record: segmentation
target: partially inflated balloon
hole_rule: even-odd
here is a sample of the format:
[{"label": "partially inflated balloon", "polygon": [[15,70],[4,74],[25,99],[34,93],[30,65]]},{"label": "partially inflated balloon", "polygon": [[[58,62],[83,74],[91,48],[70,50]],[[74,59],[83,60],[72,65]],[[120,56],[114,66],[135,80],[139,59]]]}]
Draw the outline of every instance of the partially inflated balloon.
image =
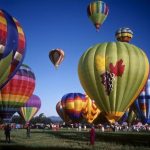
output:
[{"label": "partially inflated balloon", "polygon": [[137,99],[134,103],[134,105],[137,110],[138,115],[139,119],[142,119],[140,120],[144,123],[150,123],[150,74],[145,87]]},{"label": "partially inflated balloon", "polygon": [[124,28],[126,27],[122,28],[121,28],[117,30],[115,35],[117,40],[123,42],[130,42],[131,38],[132,40],[133,34],[133,33],[131,29],[129,28]]},{"label": "partially inflated balloon", "polygon": [[143,88],[146,82],[148,76],[149,70],[149,64],[148,59],[144,52],[139,48],[131,44],[123,42],[109,42],[107,43],[97,44],[90,48],[84,53],[80,59],[78,67],[78,73],[81,84],[88,96],[92,99],[94,99],[97,105],[100,109],[106,113],[106,117],[110,122],[114,122],[118,120],[124,113],[131,104],[132,104]]},{"label": "partially inflated balloon", "polygon": [[25,44],[26,46],[25,36],[22,28],[19,22],[13,17],[9,15],[6,11],[2,10],[0,10],[0,89],[13,77],[18,69],[22,63],[24,57],[25,51]]},{"label": "partially inflated balloon", "polygon": [[64,51],[62,49],[56,48],[58,49],[54,49],[49,52],[49,57],[51,61],[57,69],[57,67],[58,67],[63,60],[64,58]]},{"label": "partially inflated balloon", "polygon": [[91,100],[86,94],[87,100],[87,107],[86,105],[85,109],[83,109],[82,113],[83,117],[87,120],[88,123],[92,123],[96,118],[99,114],[100,112],[99,108],[97,107],[94,100]]},{"label": "partially inflated balloon", "polygon": [[109,10],[107,4],[102,1],[99,0],[92,2],[88,5],[87,10],[88,16],[95,26],[97,30],[98,31],[100,27],[103,23],[107,17]]},{"label": "partially inflated balloon", "polygon": [[65,112],[69,117],[72,121],[73,122],[81,122],[79,121],[83,120],[82,111],[86,106],[87,104],[87,100],[85,95],[80,93],[69,93],[65,95],[64,95],[61,100],[61,102],[62,106],[65,111]]},{"label": "partially inflated balloon", "polygon": [[0,117],[3,119],[7,119],[11,118],[11,117],[15,112],[19,110],[20,107],[24,105],[32,94],[34,90],[35,86],[35,76],[31,68],[26,65],[22,65],[18,70],[14,77],[1,89],[0,94]]},{"label": "partially inflated balloon", "polygon": [[20,108],[20,113],[22,117],[23,117],[26,122],[29,122],[34,116],[38,111],[39,110],[41,106],[41,102],[40,98],[36,95],[32,95],[29,99],[24,105],[24,106]]},{"label": "partially inflated balloon", "polygon": [[71,119],[70,121],[69,117],[65,112],[64,107],[63,109],[62,105],[60,100],[56,105],[56,110],[59,115],[63,121],[67,123],[67,122],[71,122]]}]

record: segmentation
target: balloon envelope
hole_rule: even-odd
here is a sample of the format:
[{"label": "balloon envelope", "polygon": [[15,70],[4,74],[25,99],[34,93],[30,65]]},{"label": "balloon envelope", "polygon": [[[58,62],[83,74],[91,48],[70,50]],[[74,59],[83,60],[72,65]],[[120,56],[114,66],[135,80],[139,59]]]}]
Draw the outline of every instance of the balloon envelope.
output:
[{"label": "balloon envelope", "polygon": [[103,23],[107,17],[109,10],[107,4],[102,1],[98,0],[93,2],[92,2],[88,5],[87,9],[87,13],[89,18],[92,22],[96,28],[97,32],[98,31],[100,27]]},{"label": "balloon envelope", "polygon": [[115,35],[117,40],[123,42],[130,42],[131,38],[132,40],[133,35],[133,31],[129,28],[124,27],[122,28],[121,28],[117,30]]},{"label": "balloon envelope", "polygon": [[7,119],[11,118],[11,117],[20,107],[24,105],[32,94],[34,90],[35,86],[35,76],[31,68],[26,65],[21,65],[17,72],[9,82],[1,89],[0,94],[0,117],[3,119]]},{"label": "balloon envelope", "polygon": [[72,122],[77,122],[77,123],[81,121],[82,119],[83,121],[82,111],[86,106],[87,105],[87,101],[86,96],[85,94],[77,93],[69,93],[65,95],[64,95],[61,100],[61,102],[62,106],[65,111],[66,114],[68,115]]},{"label": "balloon envelope", "polygon": [[56,48],[58,49],[54,49],[49,52],[49,58],[56,68],[59,66],[64,59],[64,51],[62,49]]},{"label": "balloon envelope", "polygon": [[127,109],[134,101],[139,94],[146,82],[148,76],[149,70],[149,64],[148,59],[144,52],[139,48],[131,44],[123,42],[108,42],[100,44],[97,44],[90,48],[84,53],[80,59],[78,67],[78,73],[81,84],[88,96],[92,99],[94,99],[98,107],[105,113],[107,118],[110,122],[114,122],[119,120],[119,119],[124,113]]},{"label": "balloon envelope", "polygon": [[26,122],[29,122],[38,111],[39,110],[41,106],[41,102],[40,98],[36,95],[32,95],[29,99],[24,105],[24,106],[20,108],[20,113],[22,117],[23,117]]},{"label": "balloon envelope", "polygon": [[25,36],[22,28],[20,24],[15,18],[10,15],[5,11],[4,10],[0,10],[0,89],[14,76],[16,72],[19,68],[22,63],[24,57],[26,44]]}]

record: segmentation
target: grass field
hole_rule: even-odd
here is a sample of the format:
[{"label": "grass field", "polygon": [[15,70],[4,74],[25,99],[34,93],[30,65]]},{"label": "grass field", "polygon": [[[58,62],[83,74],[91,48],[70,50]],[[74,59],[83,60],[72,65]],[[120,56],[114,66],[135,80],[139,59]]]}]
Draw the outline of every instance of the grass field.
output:
[{"label": "grass field", "polygon": [[127,132],[129,133],[121,132],[116,132],[118,133],[111,132],[107,132],[103,133],[99,131],[96,132],[96,141],[94,146],[89,145],[89,132],[87,131],[79,131],[81,132],[74,130],[64,130],[62,129],[58,131],[53,131],[48,129],[42,130],[44,129],[31,129],[31,136],[29,139],[26,135],[26,130],[24,129],[20,129],[16,130],[16,129],[12,131],[11,132],[11,143],[6,143],[5,140],[4,131],[0,130],[0,150],[3,150],[9,148],[17,150],[25,150],[23,149],[32,150],[45,150],[49,149],[53,150],[58,149],[64,150],[62,149],[72,149],[79,150],[77,149],[87,150],[91,149],[98,150],[150,150],[150,133],[142,133],[144,132],[139,133]]}]

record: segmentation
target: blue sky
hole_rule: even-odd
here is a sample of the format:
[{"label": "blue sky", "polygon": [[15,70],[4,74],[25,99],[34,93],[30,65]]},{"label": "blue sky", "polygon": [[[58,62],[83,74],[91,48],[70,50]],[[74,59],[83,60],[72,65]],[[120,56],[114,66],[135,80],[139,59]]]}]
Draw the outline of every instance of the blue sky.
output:
[{"label": "blue sky", "polygon": [[[43,113],[47,116],[57,115],[56,108],[55,110],[56,104],[61,98],[64,94],[72,92],[77,92],[84,93],[79,81],[77,70],[78,62],[80,57],[86,49],[95,44],[104,42],[115,41],[115,32],[118,28],[123,27],[128,27],[132,29],[134,33],[134,36],[131,43],[139,47],[144,50],[150,61],[150,10],[149,8],[150,4],[150,0],[105,0],[109,7],[109,13],[107,18],[103,24],[99,32],[96,31],[92,23],[87,16],[86,10],[87,6],[92,0],[0,0],[0,8],[5,10],[17,19],[21,24],[24,30],[26,36],[27,46],[27,50],[25,58],[24,63],[30,66],[34,72],[36,77],[36,87],[34,93],[41,98],[42,104],[40,111],[38,113]],[[64,50],[65,54],[65,59],[56,71],[53,65],[50,61],[48,55],[49,51],[55,48],[60,48]]]}]

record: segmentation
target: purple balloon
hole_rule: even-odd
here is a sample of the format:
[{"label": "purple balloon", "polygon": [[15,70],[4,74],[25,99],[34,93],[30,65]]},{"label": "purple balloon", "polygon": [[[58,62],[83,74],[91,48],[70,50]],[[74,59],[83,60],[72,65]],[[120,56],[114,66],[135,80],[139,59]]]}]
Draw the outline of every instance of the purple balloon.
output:
[{"label": "purple balloon", "polygon": [[32,95],[29,99],[24,105],[24,107],[35,107],[40,108],[41,106],[41,101],[39,97],[35,95]]}]

